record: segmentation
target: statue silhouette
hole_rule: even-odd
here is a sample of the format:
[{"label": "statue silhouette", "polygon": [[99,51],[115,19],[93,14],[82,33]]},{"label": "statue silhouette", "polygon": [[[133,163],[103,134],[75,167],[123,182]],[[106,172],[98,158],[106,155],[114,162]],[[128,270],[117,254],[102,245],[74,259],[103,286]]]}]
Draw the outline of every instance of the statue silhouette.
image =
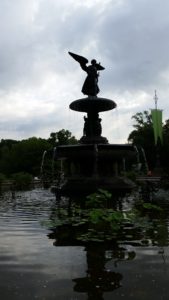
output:
[{"label": "statue silhouette", "polygon": [[99,91],[98,82],[99,73],[98,71],[104,70],[104,67],[103,67],[94,59],[91,60],[91,65],[87,66],[88,61],[85,57],[75,54],[71,52],[68,52],[80,65],[83,70],[87,73],[87,76],[84,82],[82,89],[82,93],[89,96],[97,96],[100,90]]}]

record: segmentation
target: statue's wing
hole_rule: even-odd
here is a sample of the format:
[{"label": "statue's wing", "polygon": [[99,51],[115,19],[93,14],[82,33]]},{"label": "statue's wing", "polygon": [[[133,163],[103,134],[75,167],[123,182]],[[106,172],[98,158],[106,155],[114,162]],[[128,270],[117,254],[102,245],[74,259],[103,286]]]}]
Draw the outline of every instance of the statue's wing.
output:
[{"label": "statue's wing", "polygon": [[104,67],[99,64],[101,63],[98,64],[97,62],[96,65],[95,65],[98,71],[104,70],[105,68]]},{"label": "statue's wing", "polygon": [[80,65],[85,65],[89,62],[88,61],[85,57],[75,54],[71,52],[68,52],[70,56],[71,55],[78,63],[79,61]]}]

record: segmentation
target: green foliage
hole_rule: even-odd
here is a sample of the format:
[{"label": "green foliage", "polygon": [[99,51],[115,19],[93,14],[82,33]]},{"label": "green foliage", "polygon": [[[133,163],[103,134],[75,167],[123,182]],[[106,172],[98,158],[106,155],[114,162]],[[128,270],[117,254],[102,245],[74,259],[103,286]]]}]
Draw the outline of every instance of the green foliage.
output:
[{"label": "green foliage", "polygon": [[162,165],[165,172],[169,175],[169,161],[168,157],[169,151],[169,119],[167,120],[166,120],[164,125],[163,126],[163,144],[161,148],[160,149],[160,157],[161,165]]},{"label": "green foliage", "polygon": [[26,140],[23,140],[18,142],[14,141],[14,143],[11,142],[5,143],[4,139],[0,144],[0,168],[3,173],[8,176],[13,173],[22,172],[26,172],[31,174],[35,176],[38,176],[39,174],[41,162],[43,151],[51,148],[51,146],[46,140],[39,138],[37,138],[33,137]]},{"label": "green foliage", "polygon": [[45,225],[50,228],[56,226],[57,228],[62,227],[66,225],[69,229],[74,228],[73,232],[75,240],[86,241],[98,241],[102,242],[107,240],[111,240],[116,237],[120,229],[123,218],[123,213],[121,212],[109,209],[94,208],[92,209],[80,209],[79,207],[75,207],[71,210],[71,216],[66,209],[59,210],[59,214],[49,222],[45,222]]},{"label": "green foliage", "polygon": [[136,123],[132,126],[135,128],[137,129],[135,130],[139,130],[146,127],[149,128],[147,127],[152,127],[152,119],[151,115],[148,111],[144,110],[146,111],[136,113],[133,117],[132,115],[132,119],[134,119]]},{"label": "green foliage", "polygon": [[51,133],[50,137],[49,139],[45,139],[33,137],[19,141],[7,139],[6,140],[2,139],[0,142],[0,170],[5,176],[9,176],[13,173],[24,172],[32,174],[34,176],[39,176],[40,172],[40,169],[42,158],[44,151],[47,151],[49,154],[47,158],[48,162],[47,162],[50,167],[50,173],[51,171],[51,163],[53,152],[53,147],[59,145],[66,144],[64,145],[77,143],[76,139],[69,130],[63,129],[55,133]]},{"label": "green foliage", "polygon": [[53,226],[60,227],[67,225],[69,229],[74,227],[73,233],[70,234],[74,234],[74,238],[83,242],[92,241],[98,242],[109,241],[116,237],[120,229],[121,223],[124,218],[123,216],[123,212],[118,211],[111,209],[105,207],[106,203],[112,196],[109,192],[101,189],[96,193],[94,193],[88,196],[86,202],[86,208],[82,209],[77,206],[72,207],[71,214],[65,209],[60,209],[57,215],[52,218],[51,223],[47,223],[49,227]]},{"label": "green foliage", "polygon": [[125,172],[125,177],[126,177],[135,182],[136,180],[136,172],[134,171],[128,171],[130,172]]},{"label": "green foliage", "polygon": [[21,190],[23,190],[29,188],[32,181],[32,176],[30,174],[22,172],[18,172],[20,173],[16,173],[12,175],[12,179],[14,180],[15,188]]},{"label": "green foliage", "polygon": [[2,173],[0,173],[0,184],[4,182],[3,181],[7,180],[6,179],[6,176]]},{"label": "green foliage", "polygon": [[103,207],[102,208],[106,206],[108,200],[111,199],[112,195],[109,192],[102,189],[98,189],[98,192],[94,193],[91,194],[87,196],[86,205],[87,208],[99,208]]},{"label": "green foliage", "polygon": [[143,111],[143,112],[136,113],[132,118],[133,119],[135,123],[133,124],[134,130],[129,134],[128,141],[133,144],[144,149],[148,163],[149,169],[153,169],[154,168],[156,164],[156,160],[157,150],[160,157],[160,161],[161,165],[166,173],[169,174],[169,162],[168,158],[169,148],[169,119],[165,121],[165,123],[163,126],[163,144],[158,144],[158,148],[155,144],[154,139],[154,134],[151,114],[147,111]]},{"label": "green foliage", "polygon": [[[157,217],[161,215],[163,211],[160,207],[151,203],[146,203],[140,200],[135,207],[126,212],[121,211],[110,208],[106,208],[105,204],[107,199],[110,200],[111,195],[109,192],[102,190],[97,190],[99,191],[88,196],[87,197],[86,209],[82,209],[76,205],[72,207],[71,211],[64,209],[60,209],[53,212],[51,221],[44,224],[51,228],[56,227],[58,235],[56,238],[60,238],[59,233],[61,228],[61,239],[66,239],[71,237],[72,240],[79,241],[84,243],[93,242],[111,242],[119,239],[123,240],[123,238],[132,239],[140,237],[142,238],[142,243],[144,244],[148,243],[147,238],[147,233],[150,234],[155,235],[156,230],[153,229],[154,224],[158,224]],[[164,224],[157,230],[164,230]]]},{"label": "green foliage", "polygon": [[135,129],[129,134],[128,141],[139,147],[143,148],[145,152],[149,167],[152,169],[153,168],[155,164],[156,154],[156,150],[154,142],[154,137],[152,121],[151,114],[147,111],[143,111],[145,112],[140,112],[131,117],[135,120],[135,122],[133,126]]},{"label": "green foliage", "polygon": [[55,146],[60,145],[77,144],[78,141],[76,139],[69,130],[61,129],[63,130],[61,130],[57,132],[53,132],[50,134],[50,138],[48,140],[51,145]]},{"label": "green foliage", "polygon": [[150,203],[143,203],[143,209],[147,210],[148,211],[152,211],[157,212],[155,211],[160,212],[164,211],[163,210],[162,208],[154,204]]}]

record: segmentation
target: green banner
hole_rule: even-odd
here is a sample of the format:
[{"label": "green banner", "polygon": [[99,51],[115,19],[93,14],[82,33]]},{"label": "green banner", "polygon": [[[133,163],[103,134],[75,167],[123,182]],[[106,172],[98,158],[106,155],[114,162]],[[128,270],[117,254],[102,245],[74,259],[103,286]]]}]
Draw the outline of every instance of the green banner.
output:
[{"label": "green banner", "polygon": [[162,144],[163,141],[162,130],[162,110],[156,109],[152,109],[151,112],[153,124],[154,133],[155,143],[156,145],[159,137],[160,140]]}]

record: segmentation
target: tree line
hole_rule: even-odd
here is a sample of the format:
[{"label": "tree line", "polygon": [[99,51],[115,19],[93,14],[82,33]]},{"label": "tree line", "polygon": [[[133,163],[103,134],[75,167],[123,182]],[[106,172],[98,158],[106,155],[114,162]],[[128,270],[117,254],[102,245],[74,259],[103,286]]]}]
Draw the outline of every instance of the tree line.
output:
[{"label": "tree line", "polygon": [[69,130],[63,129],[57,132],[52,132],[48,139],[33,137],[19,141],[10,139],[2,139],[0,142],[0,174],[1,174],[0,178],[4,177],[10,178],[12,174],[20,173],[22,172],[30,174],[35,177],[40,175],[40,169],[42,158],[44,151],[51,153],[56,145],[61,145],[74,144],[78,142],[76,138],[73,136]]},{"label": "tree line", "polygon": [[[33,137],[19,141],[10,139],[2,139],[0,142],[0,180],[3,175],[9,179],[11,175],[16,173],[23,172],[30,174],[35,177],[40,175],[40,169],[42,158],[44,151],[50,153],[49,163],[51,164],[51,154],[54,148],[58,145],[62,145],[75,144],[79,142],[72,134],[69,130],[62,129],[57,132],[52,132],[48,139]],[[144,149],[149,169],[152,170],[155,168],[157,158],[157,154],[159,155],[160,163],[164,171],[169,175],[169,158],[168,160],[169,152],[169,120],[166,120],[163,126],[163,143],[158,142],[158,145],[155,145],[154,138],[153,127],[151,115],[148,111],[144,111],[135,114],[132,118],[134,121],[134,130],[129,134],[128,138],[128,142],[133,144]]]}]

